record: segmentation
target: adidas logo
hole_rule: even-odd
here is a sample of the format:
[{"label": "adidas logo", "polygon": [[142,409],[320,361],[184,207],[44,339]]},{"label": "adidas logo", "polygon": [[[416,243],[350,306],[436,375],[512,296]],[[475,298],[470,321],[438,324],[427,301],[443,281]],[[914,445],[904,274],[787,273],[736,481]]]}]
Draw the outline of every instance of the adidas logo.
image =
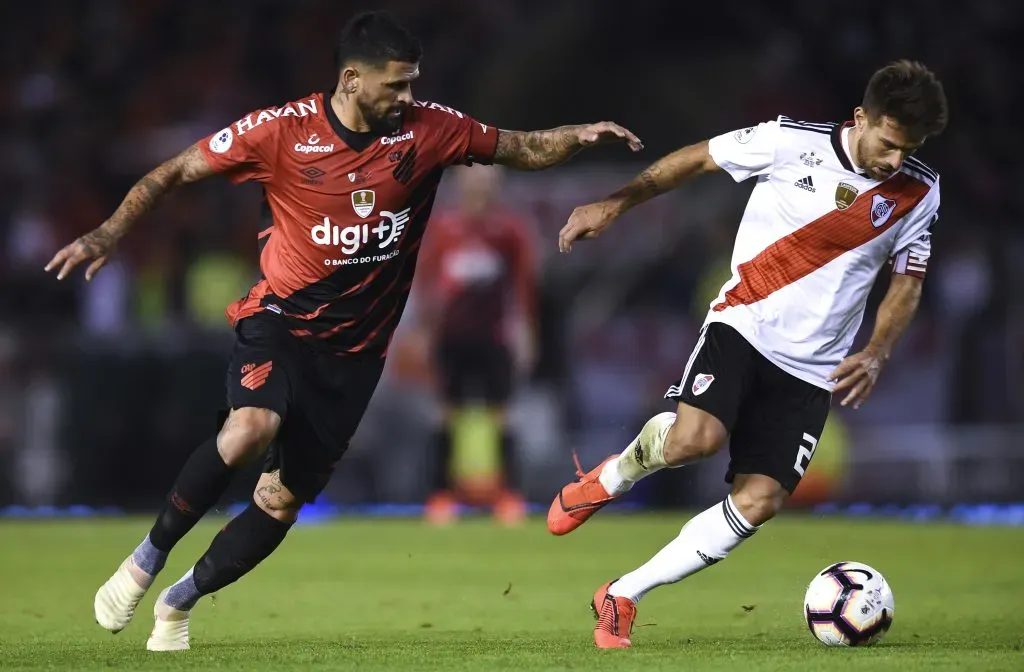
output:
[{"label": "adidas logo", "polygon": [[710,566],[720,561],[722,558],[715,558],[711,557],[699,550],[697,550],[696,553],[707,566]]},{"label": "adidas logo", "polygon": [[808,176],[796,181],[793,185],[808,191],[812,193],[816,192],[811,176]]}]

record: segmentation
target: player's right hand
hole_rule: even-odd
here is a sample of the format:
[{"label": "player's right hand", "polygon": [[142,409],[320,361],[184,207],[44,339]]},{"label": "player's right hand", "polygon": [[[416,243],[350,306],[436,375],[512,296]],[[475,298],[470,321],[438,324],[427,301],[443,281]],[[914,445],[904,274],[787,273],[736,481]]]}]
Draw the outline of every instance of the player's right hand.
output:
[{"label": "player's right hand", "polygon": [[77,266],[83,262],[92,259],[93,261],[87,268],[85,274],[85,280],[90,281],[97,271],[106,264],[113,251],[117,241],[117,237],[109,233],[102,226],[77,239],[57,252],[44,269],[48,272],[59,267],[57,279],[62,280]]},{"label": "player's right hand", "polygon": [[559,248],[562,253],[570,252],[572,244],[575,240],[595,238],[610,226],[619,213],[617,206],[609,201],[603,201],[578,207],[571,214],[566,225],[562,228],[559,234]]}]

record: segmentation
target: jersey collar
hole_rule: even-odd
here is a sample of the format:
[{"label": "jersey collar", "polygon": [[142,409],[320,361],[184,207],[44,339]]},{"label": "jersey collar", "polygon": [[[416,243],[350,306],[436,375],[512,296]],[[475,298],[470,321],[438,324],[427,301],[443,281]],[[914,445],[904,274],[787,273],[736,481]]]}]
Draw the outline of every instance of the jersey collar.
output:
[{"label": "jersey collar", "polygon": [[847,138],[844,137],[844,130],[853,127],[854,121],[848,121],[835,126],[831,134],[831,143],[834,151],[844,169],[858,175],[866,174],[858,169],[852,164],[851,155],[847,148]]},{"label": "jersey collar", "polygon": [[361,152],[375,142],[380,136],[372,131],[364,132],[353,131],[345,126],[338,117],[333,109],[331,102],[333,96],[334,90],[332,90],[323,94],[323,103],[327,118],[332,128],[336,134],[348,147],[357,152]]}]

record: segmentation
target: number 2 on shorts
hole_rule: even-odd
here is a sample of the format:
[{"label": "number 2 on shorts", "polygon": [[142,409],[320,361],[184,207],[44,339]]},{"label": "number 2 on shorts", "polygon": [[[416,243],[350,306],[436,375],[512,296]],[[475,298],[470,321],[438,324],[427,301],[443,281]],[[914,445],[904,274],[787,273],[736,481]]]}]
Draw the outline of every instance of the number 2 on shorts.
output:
[{"label": "number 2 on shorts", "polygon": [[794,470],[801,476],[805,476],[805,470],[814,454],[818,440],[814,437],[807,433],[803,433],[803,441],[809,444],[809,448],[803,443],[800,444],[797,456],[794,465]]}]

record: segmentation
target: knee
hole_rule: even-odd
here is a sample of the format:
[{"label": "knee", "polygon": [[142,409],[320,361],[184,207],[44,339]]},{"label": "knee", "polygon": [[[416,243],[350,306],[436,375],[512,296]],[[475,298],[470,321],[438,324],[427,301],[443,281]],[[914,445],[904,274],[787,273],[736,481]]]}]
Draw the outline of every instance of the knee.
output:
[{"label": "knee", "polygon": [[788,492],[775,480],[765,476],[746,476],[737,478],[731,495],[733,503],[744,518],[752,525],[758,526],[769,520],[776,515],[783,506],[788,496]]},{"label": "knee", "polygon": [[253,496],[254,503],[267,514],[281,522],[294,523],[297,519],[302,504],[294,494],[281,482],[279,469],[273,472],[263,474],[259,480]]},{"label": "knee", "polygon": [[725,441],[726,434],[719,422],[704,422],[698,419],[679,416],[666,435],[664,447],[664,456],[666,464],[670,466],[681,466],[708,457],[718,451]]},{"label": "knee", "polygon": [[276,434],[281,422],[280,416],[268,409],[250,408],[243,408],[232,411],[218,435],[217,443],[218,451],[226,464],[233,467],[246,465],[265,451]]}]

